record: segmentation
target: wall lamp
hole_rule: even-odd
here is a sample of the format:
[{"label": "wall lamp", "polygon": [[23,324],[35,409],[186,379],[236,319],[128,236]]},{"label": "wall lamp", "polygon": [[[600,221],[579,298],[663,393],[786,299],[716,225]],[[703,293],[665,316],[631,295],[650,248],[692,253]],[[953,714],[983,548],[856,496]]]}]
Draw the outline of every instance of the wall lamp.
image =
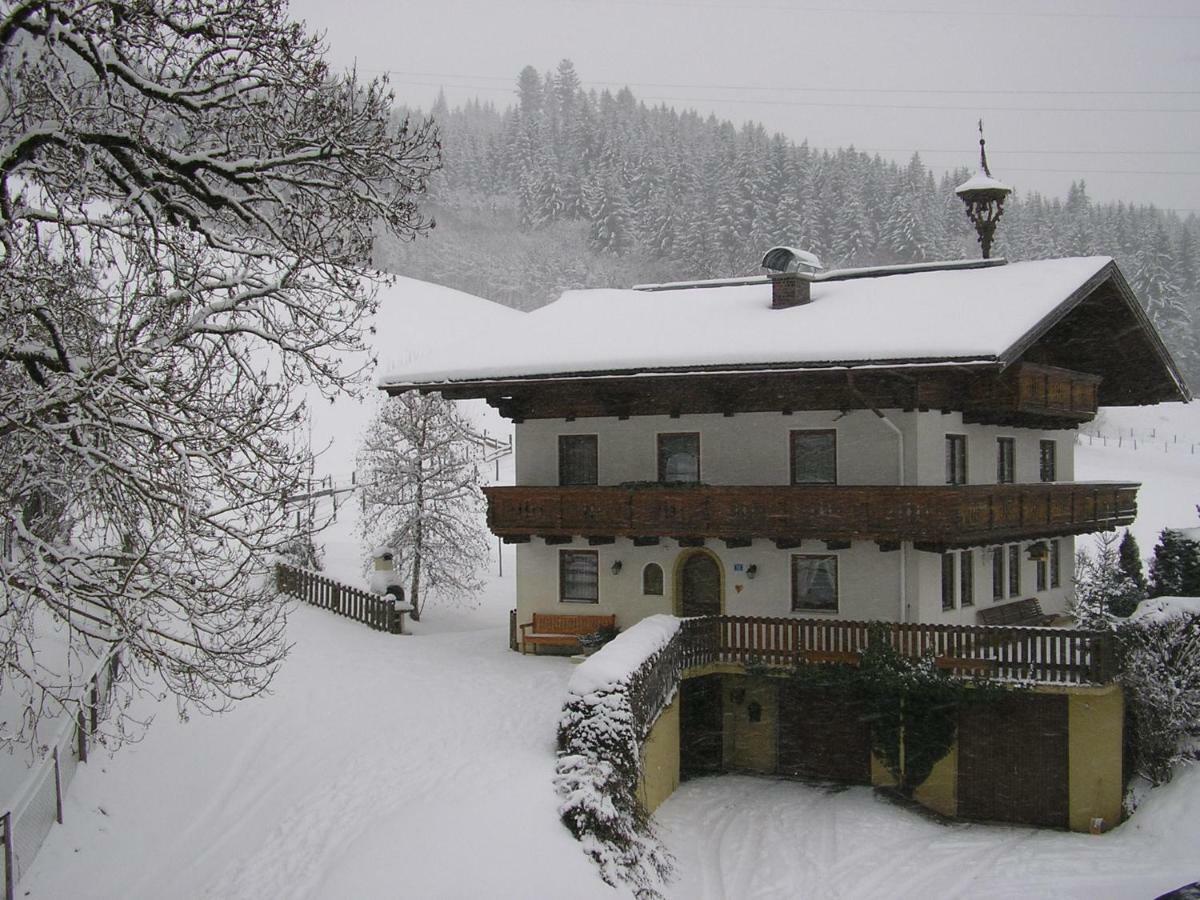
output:
[{"label": "wall lamp", "polygon": [[621,560],[617,560],[612,563],[611,568],[611,573],[615,576],[619,574],[623,568],[623,564]]},{"label": "wall lamp", "polygon": [[757,565],[752,563],[746,570],[746,577],[751,580],[755,578],[757,574]]},{"label": "wall lamp", "polygon": [[1030,560],[1044,560],[1047,556],[1047,547],[1045,542],[1039,541],[1031,544],[1026,548],[1027,555]]}]

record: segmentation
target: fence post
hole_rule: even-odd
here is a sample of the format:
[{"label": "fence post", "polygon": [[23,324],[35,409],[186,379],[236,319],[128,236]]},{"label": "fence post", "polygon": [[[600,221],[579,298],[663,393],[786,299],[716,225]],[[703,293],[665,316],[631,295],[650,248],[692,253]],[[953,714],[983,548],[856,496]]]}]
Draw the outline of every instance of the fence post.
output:
[{"label": "fence post", "polygon": [[77,753],[80,762],[87,762],[87,741],[84,709],[81,706],[77,714]]},{"label": "fence post", "polygon": [[15,887],[14,882],[14,842],[12,830],[12,814],[10,809],[4,813],[2,820],[3,824],[5,886],[5,900],[14,900]]},{"label": "fence post", "polygon": [[53,748],[54,775],[56,794],[56,819],[59,824],[63,824],[62,791],[61,777],[59,761],[59,749],[57,745]]}]

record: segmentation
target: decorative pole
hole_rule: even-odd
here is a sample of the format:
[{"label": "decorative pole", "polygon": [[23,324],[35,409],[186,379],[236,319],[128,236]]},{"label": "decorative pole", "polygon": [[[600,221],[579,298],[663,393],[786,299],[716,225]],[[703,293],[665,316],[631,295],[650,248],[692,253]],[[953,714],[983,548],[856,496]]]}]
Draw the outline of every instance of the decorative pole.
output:
[{"label": "decorative pole", "polygon": [[1003,204],[1008,195],[1012,192],[1012,188],[993,178],[987,165],[982,119],[979,123],[980,141],[980,171],[956,188],[956,193],[964,202],[968,218],[976,229],[984,260],[990,258],[990,248],[998,221],[1003,212]]}]

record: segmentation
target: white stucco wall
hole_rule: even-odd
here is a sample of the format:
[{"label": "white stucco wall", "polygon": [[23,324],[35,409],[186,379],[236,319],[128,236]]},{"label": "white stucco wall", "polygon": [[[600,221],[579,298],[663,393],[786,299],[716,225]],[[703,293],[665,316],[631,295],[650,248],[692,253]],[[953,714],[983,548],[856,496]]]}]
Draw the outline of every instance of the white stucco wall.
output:
[{"label": "white stucco wall", "polygon": [[[558,435],[595,434],[598,439],[598,480],[601,485],[657,480],[656,434],[676,432],[700,433],[702,482],[717,485],[789,484],[789,431],[803,429],[836,429],[838,484],[899,484],[899,436],[871,410],[850,412],[744,413],[729,417],[713,415],[660,416],[527,421],[515,426],[516,483],[523,485],[558,484]],[[941,609],[941,555],[916,550],[907,542],[900,551],[883,552],[872,542],[855,542],[848,550],[828,551],[822,541],[806,541],[799,549],[779,550],[770,540],[755,540],[749,548],[730,550],[718,539],[709,539],[706,547],[722,564],[727,614],[790,616],[790,558],[793,553],[838,554],[840,607],[835,617],[974,624],[978,608],[993,603],[989,548],[975,548],[975,607]],[[652,547],[634,547],[629,539],[590,548],[584,540],[549,546],[538,538],[517,548],[518,621],[528,622],[533,612],[616,614],[622,629],[649,614],[674,611],[676,564],[689,550],[669,538]],[[964,425],[961,413],[885,411],[886,416],[903,434],[904,484],[945,484],[945,435],[963,434],[967,436],[969,484],[988,484],[996,482],[997,437],[1012,437],[1015,442],[1016,482],[1039,482],[1039,441],[1056,440],[1058,482],[1074,480],[1074,432]],[[594,549],[599,553],[599,604],[560,603],[558,555],[561,549]],[[1061,537],[1061,588],[1037,593],[1035,565],[1021,549],[1021,597],[1038,596],[1046,613],[1065,611],[1073,567],[1074,539]],[[665,586],[663,597],[641,595],[641,569],[651,561],[663,566]],[[745,578],[744,570],[757,565],[756,578]],[[623,563],[619,575],[610,570],[617,559]]]},{"label": "white stucco wall", "polygon": [[1047,590],[1037,591],[1036,562],[1029,559],[1025,548],[1030,542],[1020,542],[1020,592],[1015,596],[1008,596],[1007,569],[1004,596],[1001,600],[993,600],[992,565],[992,546],[973,548],[974,588],[974,606],[961,607],[957,590],[954,610],[942,610],[941,573],[941,554],[916,551],[909,556],[910,604],[910,620],[915,621],[954,624],[978,624],[976,614],[978,610],[997,603],[1033,597],[1038,599],[1045,614],[1066,613],[1072,586],[1075,546],[1073,536],[1058,537],[1060,560],[1060,587],[1049,588],[1049,574],[1047,570]]},{"label": "white stucco wall", "polygon": [[[560,419],[526,421],[515,426],[516,483],[523,485],[553,485],[558,483],[558,435],[595,434],[598,439],[598,482],[604,485],[657,480],[656,436],[660,433],[699,432],[701,447],[701,481],[716,485],[757,485],[789,483],[789,431],[807,429],[833,429],[837,431],[838,483],[852,485],[901,483],[898,474],[899,437],[883,420],[872,411],[858,410],[843,414],[836,411],[798,412],[787,416],[776,413],[744,413],[726,417],[720,415],[646,416],[620,420],[614,417],[581,419],[569,423]],[[906,484],[945,484],[945,435],[965,434],[968,446],[968,479],[971,484],[996,483],[997,437],[1015,438],[1016,482],[1039,482],[1039,441],[1052,439],[1058,442],[1058,481],[1073,481],[1074,432],[1025,429],[963,424],[961,413],[882,411],[903,434]]]},{"label": "white stucco wall", "polygon": [[[841,484],[897,484],[898,454],[897,436],[872,411],[854,411],[847,414],[817,411],[784,415],[777,413],[745,413],[727,417],[719,415],[643,416],[622,421],[614,417],[581,419],[569,423],[562,420],[530,420],[517,425],[515,441],[517,483],[524,485],[553,485],[558,483],[558,435],[595,434],[598,439],[598,480],[601,485],[657,480],[657,434],[694,431],[701,435],[701,480],[708,484],[741,485],[789,484],[790,430],[835,429],[837,433],[838,479]],[[888,415],[901,429],[915,433],[917,414],[889,410]]]},{"label": "white stucco wall", "polygon": [[[617,615],[618,628],[626,628],[647,615],[675,612],[677,566],[695,549],[681,548],[675,540],[663,539],[657,546],[635,547],[629,539],[617,539],[614,544],[591,547],[582,538],[570,544],[546,545],[540,538],[518,547],[517,570],[518,622],[530,622],[533,613]],[[797,618],[877,619],[896,620],[899,616],[901,551],[881,552],[874,542],[854,542],[848,550],[831,551],[820,541],[805,541],[800,548],[779,551],[770,540],[755,540],[749,548],[727,549],[721,540],[708,540],[704,549],[716,557],[722,569],[725,614],[790,617],[790,561],[793,554],[837,555],[840,605],[838,612],[795,612]],[[564,603],[559,600],[559,550],[594,550],[598,552],[599,603]],[[665,575],[663,596],[642,595],[642,570],[647,563],[659,563]],[[619,574],[612,574],[612,564],[619,560],[622,564]],[[754,579],[745,575],[751,565],[758,566]]]}]

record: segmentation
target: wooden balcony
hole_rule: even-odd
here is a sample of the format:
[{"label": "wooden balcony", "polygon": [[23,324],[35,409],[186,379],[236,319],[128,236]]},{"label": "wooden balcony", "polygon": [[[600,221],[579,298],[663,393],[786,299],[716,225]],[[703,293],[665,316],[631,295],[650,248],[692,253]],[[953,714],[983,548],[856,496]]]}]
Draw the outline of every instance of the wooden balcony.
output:
[{"label": "wooden balcony", "polygon": [[997,378],[977,378],[970,385],[964,416],[965,421],[1010,425],[1027,425],[1033,427],[1073,427],[1093,419],[1097,412],[1100,378],[1094,375],[1025,362],[1014,366]]},{"label": "wooden balcony", "polygon": [[925,549],[945,549],[1092,532],[1131,524],[1136,515],[1136,484],[1103,482],[948,486],[757,486],[655,485],[576,487],[515,486],[486,488],[489,527],[496,535],[515,543],[538,536],[561,541],[577,535],[601,542],[614,537],[743,540],[767,537],[786,547],[806,538],[830,541],[873,540],[885,545],[908,540]]}]

